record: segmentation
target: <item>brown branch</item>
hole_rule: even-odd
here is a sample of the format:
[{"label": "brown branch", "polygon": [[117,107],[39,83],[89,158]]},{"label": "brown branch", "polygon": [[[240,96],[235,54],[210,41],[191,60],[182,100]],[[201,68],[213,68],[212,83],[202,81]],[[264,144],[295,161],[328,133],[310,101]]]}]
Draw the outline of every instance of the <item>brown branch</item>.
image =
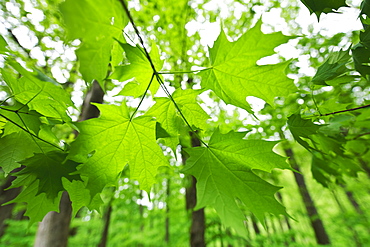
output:
[{"label": "brown branch", "polygon": [[367,105],[366,105],[354,108],[344,110],[338,111],[333,112],[324,114],[320,114],[320,116],[325,116],[332,115],[340,113],[353,111],[366,108],[369,107],[370,107],[370,104],[369,104]]}]

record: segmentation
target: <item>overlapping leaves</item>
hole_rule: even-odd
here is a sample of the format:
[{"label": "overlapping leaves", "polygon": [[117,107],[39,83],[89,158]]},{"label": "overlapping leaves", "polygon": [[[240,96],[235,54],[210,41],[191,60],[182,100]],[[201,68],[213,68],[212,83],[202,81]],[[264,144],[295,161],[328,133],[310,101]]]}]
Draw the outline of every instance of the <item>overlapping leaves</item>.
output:
[{"label": "overlapping leaves", "polygon": [[270,172],[274,168],[283,168],[290,169],[284,158],[277,155],[271,150],[277,143],[258,140],[246,140],[242,139],[244,134],[240,133],[230,132],[226,134],[221,134],[217,129],[212,136],[207,147],[198,147],[185,149],[190,156],[183,171],[197,177],[197,208],[208,206],[214,207],[225,224],[234,228],[240,235],[246,235],[246,229],[243,223],[244,216],[236,201],[238,199],[263,223],[264,213],[282,214],[286,214],[284,207],[277,202],[273,195],[280,189],[263,180],[254,173],[253,168]]},{"label": "overlapping leaves", "polygon": [[[113,38],[123,41],[122,29],[127,25],[128,19],[119,0],[81,0],[77,1],[71,0],[67,0],[60,5],[60,9],[63,15],[63,19],[68,31],[68,40],[81,39],[83,43],[76,52],[80,62],[80,71],[85,81],[89,83],[93,80],[98,80],[102,86],[103,79],[107,78],[108,66],[109,62],[110,64],[113,45],[117,45]],[[122,51],[121,58],[122,60]]]},{"label": "overlapping leaves", "polygon": [[[125,81],[134,78],[134,80],[127,83],[123,89],[121,90],[120,95],[138,97],[144,94],[153,76],[153,69],[151,65],[142,48],[138,47],[133,47],[128,44],[120,44],[125,51],[126,55],[130,62],[130,65],[117,66],[114,73],[109,77],[112,79],[116,79],[120,81]],[[151,59],[156,70],[161,70],[163,66],[163,62],[160,58],[158,47],[154,44],[149,55],[150,55]],[[159,83],[158,83],[155,78],[155,82],[151,83],[149,89],[153,95],[156,93],[159,87]]]},{"label": "overlapping leaves", "polygon": [[[171,148],[175,152],[176,148],[179,143],[179,127],[184,126],[181,125],[182,119],[173,102],[170,98],[159,97],[155,98],[156,102],[154,106],[150,108],[146,115],[155,117],[156,119],[166,131],[170,135],[164,138],[165,144]],[[198,95],[199,91],[190,89],[184,90],[178,89],[173,93],[172,97],[181,111],[183,115],[191,126],[195,128],[206,129],[206,122],[209,118],[209,115],[201,108],[197,102],[196,98]]]},{"label": "overlapping leaves", "polygon": [[130,177],[139,181],[141,189],[148,191],[155,182],[159,167],[163,166],[167,166],[167,160],[164,156],[161,149],[156,142],[156,122],[150,117],[143,116],[132,119],[124,102],[121,106],[109,105],[97,105],[102,115],[96,119],[92,119],[76,124],[80,132],[78,137],[71,147],[70,158],[83,163],[83,166],[79,169],[79,173],[83,179],[87,182],[87,187],[91,192],[92,197],[101,192],[105,186],[115,186],[118,177],[124,167],[128,164],[130,169]]}]

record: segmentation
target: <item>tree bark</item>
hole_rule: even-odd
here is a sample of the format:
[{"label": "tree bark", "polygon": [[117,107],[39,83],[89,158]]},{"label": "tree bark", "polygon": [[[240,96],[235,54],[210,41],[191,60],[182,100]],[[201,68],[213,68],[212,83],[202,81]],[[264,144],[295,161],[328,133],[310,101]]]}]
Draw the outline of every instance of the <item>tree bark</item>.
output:
[{"label": "tree bark", "polygon": [[[2,206],[2,204],[10,201],[17,197],[18,195],[21,191],[21,187],[14,188],[7,190],[6,189],[11,186],[11,184],[14,180],[16,178],[15,176],[11,176],[9,175],[6,179],[4,184],[0,187],[0,238],[5,232],[7,225],[5,224],[5,220],[11,218],[13,209],[15,205],[14,203]],[[21,171],[22,167],[15,169],[14,168],[13,172]]]},{"label": "tree bark", "polygon": [[54,212],[50,212],[45,216],[43,220],[39,225],[34,246],[37,247],[63,247],[67,246],[68,241],[69,229],[69,225],[71,220],[71,216],[72,210],[71,203],[67,192],[63,192],[60,204],[60,213]]},{"label": "tree bark", "polygon": [[[68,192],[64,192],[60,204],[60,213],[50,212],[45,216],[43,220],[40,224],[37,232],[34,247],[65,247],[68,245],[69,227],[71,220],[71,215],[72,211],[71,202],[67,193]],[[94,81],[90,90],[86,95],[82,107],[82,111],[80,116],[79,121],[88,120],[86,119],[94,118],[99,116],[99,111],[96,106],[89,104],[93,102],[96,103],[102,103],[103,101],[104,92],[101,88],[97,81]]]},{"label": "tree bark", "polygon": [[110,202],[106,212],[105,211],[104,220],[104,227],[102,235],[102,237],[99,244],[98,243],[98,247],[106,247],[107,245],[109,229],[110,222],[112,210],[112,207],[111,202]]},{"label": "tree bark", "polygon": [[[330,245],[330,240],[319,214],[309,192],[302,174],[294,172],[294,177],[297,184],[306,209],[312,227],[314,231],[316,240],[318,244],[325,245]],[[290,157],[290,163],[294,169],[300,172],[300,170],[294,156],[293,150],[290,148],[285,148],[285,151],[288,157]]]},{"label": "tree bark", "polygon": [[[188,210],[193,210],[191,216],[192,218],[190,230],[190,247],[201,247],[205,246],[205,240],[204,236],[205,232],[205,217],[204,208],[197,210],[192,209],[196,206],[197,201],[196,192],[196,180],[194,176],[189,176],[191,182],[189,187],[186,190],[186,207]],[[200,140],[192,133],[190,133],[191,139],[192,147],[200,146]],[[186,160],[183,154],[183,161],[185,165]]]}]

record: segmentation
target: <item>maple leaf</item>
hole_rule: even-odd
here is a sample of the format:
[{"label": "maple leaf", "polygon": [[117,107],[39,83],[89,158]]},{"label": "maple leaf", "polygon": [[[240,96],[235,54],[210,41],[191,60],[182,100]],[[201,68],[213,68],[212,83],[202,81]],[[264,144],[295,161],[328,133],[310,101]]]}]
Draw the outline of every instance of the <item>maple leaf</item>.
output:
[{"label": "maple leaf", "polygon": [[[68,106],[73,106],[73,104],[68,93],[58,84],[47,77],[36,73],[31,72],[22,67],[19,63],[12,59],[8,58],[6,62],[19,72],[23,76],[17,80],[13,75],[2,69],[2,75],[5,81],[10,88],[16,100],[20,103],[28,106],[29,110],[34,110],[47,117],[61,119],[69,123],[70,119],[66,112]],[[51,81],[46,81],[45,79],[49,79]]]},{"label": "maple leaf", "polygon": [[[156,123],[151,117],[143,116],[131,119],[126,104],[123,102],[121,106],[95,104],[101,112],[101,117],[84,121],[76,124],[80,131],[78,138],[71,146],[70,158],[78,162],[84,163],[82,167],[79,169],[79,173],[83,179],[87,180],[87,187],[91,192],[92,198],[106,186],[114,186],[119,174],[121,173],[125,165],[129,163],[130,171],[130,178],[139,180],[141,189],[149,191],[151,186],[156,182],[157,169],[162,166],[167,166],[167,159],[165,158],[161,149],[156,142]],[[86,156],[93,154],[90,158]]]},{"label": "maple leaf", "polygon": [[16,168],[22,165],[17,162],[24,160],[24,159],[32,156],[33,152],[40,151],[40,150],[36,143],[27,133],[23,132],[13,133],[4,137],[0,138],[0,165],[5,173],[7,174]]},{"label": "maple leaf", "polygon": [[[166,131],[170,136],[164,138],[166,145],[169,146],[176,154],[175,150],[179,142],[179,127],[182,119],[175,106],[171,99],[162,97],[155,98],[156,103],[149,109],[146,115],[155,117],[156,119]],[[182,113],[192,127],[206,129],[206,122],[210,117],[201,107],[197,102],[196,98],[201,91],[197,90],[188,89],[184,90],[178,88],[172,95],[173,100],[174,100],[180,109]]]},{"label": "maple leaf", "polygon": [[[148,59],[145,55],[145,52],[139,47],[134,47],[128,44],[120,43],[126,53],[127,58],[129,59],[130,63],[129,65],[119,66],[115,67],[115,71],[109,78],[114,79],[121,81],[125,81],[134,78],[136,79],[127,83],[124,87],[119,94],[121,95],[128,96],[139,97],[145,93],[147,88],[150,81],[153,76],[153,69]],[[150,52],[150,56],[155,67],[157,71],[161,70],[163,66],[163,60],[160,60],[160,56],[158,48],[154,43]],[[159,87],[159,82],[154,82],[149,88],[153,96],[156,93]]]},{"label": "maple leaf", "polygon": [[45,193],[47,197],[52,199],[58,196],[59,192],[64,191],[64,188],[62,184],[62,178],[64,177],[70,180],[78,180],[80,179],[78,175],[69,175],[75,171],[78,164],[72,161],[66,159],[67,154],[58,150],[53,152],[43,153],[38,153],[31,157],[24,160],[19,163],[26,167],[14,175],[17,176],[17,179],[24,180],[24,177],[29,177],[31,176],[40,181],[37,194]]},{"label": "maple leaf", "polygon": [[76,180],[69,181],[68,179],[64,178],[62,178],[62,182],[63,186],[68,192],[68,194],[72,203],[72,210],[73,208],[72,216],[74,216],[77,214],[78,210],[84,206],[88,206],[91,200],[90,198],[90,194],[89,190],[86,189],[84,184],[82,181]]},{"label": "maple leaf", "polygon": [[59,212],[59,204],[61,196],[61,192],[56,198],[48,198],[45,193],[39,193],[39,189],[38,180],[33,180],[33,182],[25,187],[22,191],[15,199],[8,202],[5,205],[13,203],[27,203],[26,211],[24,215],[30,217],[29,226],[36,222],[41,222],[44,217],[48,212],[52,211]]},{"label": "maple leaf", "polygon": [[368,65],[370,61],[370,49],[361,43],[357,43],[352,49],[352,54],[354,62],[355,68],[363,77],[367,78],[368,75],[370,75],[370,66]]},{"label": "maple leaf", "polygon": [[345,1],[346,0],[301,0],[301,1],[309,10],[311,14],[314,12],[319,20],[321,13],[325,13],[336,12],[335,10],[337,10],[341,7],[348,7],[348,6]]},{"label": "maple leaf", "polygon": [[85,81],[89,83],[96,79],[100,84],[104,89],[102,81],[106,78],[112,50],[114,39],[122,40],[122,31],[128,22],[128,18],[124,12],[120,2],[116,0],[81,0],[77,1],[71,0],[67,0],[60,5],[60,10],[62,14],[64,22],[67,28],[67,40],[82,39],[82,44],[76,52],[80,63],[80,71]]},{"label": "maple leaf", "polygon": [[321,126],[313,123],[310,120],[306,119],[302,119],[300,114],[294,114],[287,118],[288,119],[287,123],[290,130],[295,140],[300,144],[307,149],[312,149],[307,142],[302,139],[301,137],[308,138],[310,138],[310,135],[317,134],[317,132]]},{"label": "maple leaf", "polygon": [[202,147],[188,148],[185,150],[190,156],[183,171],[196,177],[197,181],[197,197],[198,199],[196,208],[201,208],[208,205],[214,207],[225,224],[234,228],[240,235],[246,235],[246,229],[243,223],[244,216],[241,210],[236,203],[237,198],[244,203],[247,208],[262,222],[266,212],[270,213],[287,215],[283,206],[276,201],[273,194],[280,188],[270,184],[263,180],[254,173],[251,169],[258,169],[266,171],[270,171],[274,168],[283,168],[290,169],[284,158],[271,151],[277,142],[271,142],[259,140],[245,140],[241,138],[245,135],[241,133],[230,132],[226,134],[221,134],[218,129],[213,134],[207,147]]},{"label": "maple leaf", "polygon": [[312,82],[319,85],[328,85],[326,81],[332,80],[333,79],[343,74],[350,70],[344,65],[346,65],[351,57],[349,54],[349,49],[343,51],[341,50],[337,52],[330,53],[327,59],[318,69],[314,77],[312,78]]},{"label": "maple leaf", "polygon": [[200,72],[202,79],[201,84],[202,88],[213,90],[217,96],[224,100],[226,103],[241,107],[251,112],[251,107],[246,101],[246,96],[254,96],[265,100],[268,104],[273,105],[274,98],[278,96],[286,96],[295,91],[296,88],[291,79],[287,78],[284,72],[288,62],[278,64],[258,66],[257,61],[262,58],[274,54],[274,48],[288,41],[291,37],[285,36],[280,32],[269,34],[263,34],[260,29],[262,22],[260,19],[255,26],[243,35],[235,42],[229,42],[223,30],[214,44],[213,48],[209,48],[211,68]]},{"label": "maple leaf", "polygon": [[[6,174],[20,166],[20,161],[30,157],[35,153],[48,152],[57,150],[57,144],[55,141],[56,137],[52,133],[51,129],[52,125],[48,125],[40,121],[42,116],[38,113],[34,111],[29,111],[27,106],[19,104],[16,104],[12,106],[1,106],[0,113],[4,120],[3,132],[0,139],[0,165]],[[35,137],[45,138],[50,141],[50,144]],[[32,133],[35,136],[31,136]]]},{"label": "maple leaf", "polygon": [[4,132],[3,137],[12,133],[23,131],[21,128],[27,130],[31,133],[36,134],[40,131],[41,124],[40,117],[43,116],[34,111],[29,111],[27,105],[18,104],[16,101],[16,104],[11,106],[1,106],[0,111],[1,116],[6,119],[6,123],[4,127]]}]

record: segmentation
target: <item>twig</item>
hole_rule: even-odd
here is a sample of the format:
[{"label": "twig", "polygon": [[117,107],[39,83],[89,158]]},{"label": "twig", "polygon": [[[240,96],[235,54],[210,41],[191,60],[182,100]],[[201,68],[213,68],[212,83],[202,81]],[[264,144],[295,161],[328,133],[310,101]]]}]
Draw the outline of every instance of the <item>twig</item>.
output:
[{"label": "twig", "polygon": [[[12,120],[5,116],[1,114],[0,115],[0,116],[4,118],[5,119],[18,127],[24,131],[28,133],[35,138],[41,141],[57,148],[64,152],[64,150],[60,147],[43,139],[32,133],[28,130]],[[22,123],[24,123],[23,120]]]},{"label": "twig", "polygon": [[[156,78],[161,87],[169,98],[173,103],[175,107],[178,111],[188,127],[199,139],[207,148],[209,146],[205,143],[191,126],[183,114],[181,110],[166,87],[163,82],[158,71],[157,71],[148,51],[145,46],[144,42],[138,29],[129,11],[127,6],[124,1],[125,0],[120,0],[120,2],[124,9],[135,31],[135,32],[139,39],[141,45],[150,64],[153,71],[153,76],[154,74]],[[143,98],[146,95],[144,94]]]},{"label": "twig", "polygon": [[367,105],[366,105],[354,108],[344,110],[338,111],[333,112],[324,114],[320,114],[320,116],[325,116],[332,115],[340,113],[353,111],[366,108],[369,107],[370,107],[370,104],[369,104]]}]

